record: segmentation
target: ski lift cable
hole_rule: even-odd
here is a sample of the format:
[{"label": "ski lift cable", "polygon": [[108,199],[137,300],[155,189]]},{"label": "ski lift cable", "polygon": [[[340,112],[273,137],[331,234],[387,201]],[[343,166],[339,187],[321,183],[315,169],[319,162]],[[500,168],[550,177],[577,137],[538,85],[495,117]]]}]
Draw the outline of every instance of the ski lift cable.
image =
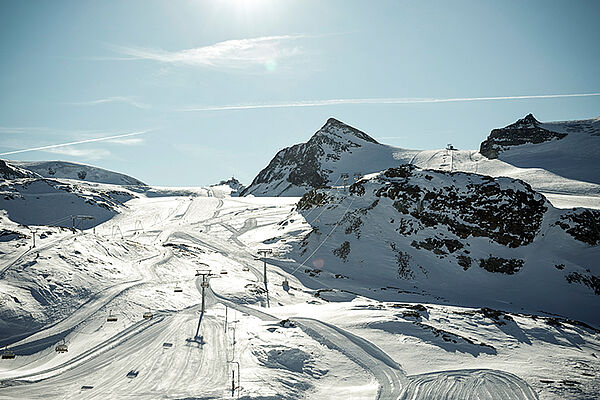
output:
[{"label": "ski lift cable", "polygon": [[327,235],[315,249],[299,266],[294,269],[291,274],[293,275],[297,270],[304,266],[307,261],[316,253],[333,233],[335,230],[341,223],[343,219],[346,215],[350,209],[355,199],[356,198],[352,198],[352,199],[346,210]]},{"label": "ski lift cable", "polygon": [[70,219],[74,216],[73,215],[69,215],[64,217],[63,217],[54,221],[48,222],[45,224],[44,225],[48,226],[52,226],[51,225],[61,221]]}]

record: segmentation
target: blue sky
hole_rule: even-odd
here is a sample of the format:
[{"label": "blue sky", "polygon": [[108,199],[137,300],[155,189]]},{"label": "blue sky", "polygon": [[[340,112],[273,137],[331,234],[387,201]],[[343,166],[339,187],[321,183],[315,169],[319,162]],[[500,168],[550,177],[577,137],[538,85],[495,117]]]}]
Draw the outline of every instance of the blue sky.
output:
[{"label": "blue sky", "polygon": [[[600,1],[313,1],[309,0],[113,1],[3,1],[0,5],[0,153],[85,141],[79,144],[4,155],[0,157],[22,160],[59,159],[87,163],[126,173],[151,184],[170,186],[200,186],[234,175],[247,184],[282,147],[305,141],[331,116],[363,130],[384,143],[411,149],[442,148],[449,142],[462,149],[476,149],[492,128],[506,125],[531,112],[540,120],[584,119],[600,116],[600,96],[413,103],[402,99],[457,99],[592,93],[600,93],[600,54],[597,50],[600,33]],[[280,105],[276,107],[235,109],[239,106]]]}]

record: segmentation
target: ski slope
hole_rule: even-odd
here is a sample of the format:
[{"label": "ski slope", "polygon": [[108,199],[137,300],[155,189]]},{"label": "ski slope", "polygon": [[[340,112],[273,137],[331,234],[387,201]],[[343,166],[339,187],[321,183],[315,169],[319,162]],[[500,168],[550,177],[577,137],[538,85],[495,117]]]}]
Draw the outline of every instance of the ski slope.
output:
[{"label": "ski slope", "polygon": [[[126,202],[123,211],[95,228],[74,234],[68,231],[49,236],[35,251],[24,251],[31,238],[15,239],[2,244],[3,255],[0,266],[5,271],[0,287],[2,321],[12,328],[8,334],[3,328],[0,340],[18,355],[13,360],[0,360],[0,398],[86,398],[232,398],[231,379],[234,372],[234,397],[270,399],[328,399],[423,398],[424,394],[440,398],[507,398],[524,399],[579,398],[559,381],[575,380],[582,393],[595,396],[600,390],[592,378],[578,375],[582,370],[570,368],[574,361],[586,366],[585,373],[595,374],[600,368],[591,353],[600,354],[597,333],[581,326],[562,325],[561,329],[548,325],[545,319],[514,315],[514,323],[507,332],[469,308],[425,304],[429,313],[420,313],[420,325],[395,302],[381,302],[349,293],[322,292],[306,286],[276,259],[268,259],[268,293],[264,292],[263,261],[257,255],[258,249],[271,248],[282,261],[312,227],[295,209],[298,198],[232,198],[215,189],[195,189],[183,195],[141,195]],[[196,269],[210,269],[213,273],[206,291],[206,311],[201,313],[201,277],[196,276]],[[64,341],[70,347],[67,353],[57,354],[53,347]],[[493,352],[476,343],[492,340]],[[143,312],[152,311],[153,319],[142,319]],[[460,331],[472,338],[473,344],[461,338]],[[119,318],[116,322],[107,322],[108,314]],[[426,323],[439,330],[421,328]],[[539,356],[541,349],[552,358]],[[449,334],[457,343],[443,339]],[[510,362],[530,358],[532,362]],[[442,329],[449,333],[432,335]],[[31,291],[37,285],[45,290]],[[288,317],[292,323],[279,323]]]}]

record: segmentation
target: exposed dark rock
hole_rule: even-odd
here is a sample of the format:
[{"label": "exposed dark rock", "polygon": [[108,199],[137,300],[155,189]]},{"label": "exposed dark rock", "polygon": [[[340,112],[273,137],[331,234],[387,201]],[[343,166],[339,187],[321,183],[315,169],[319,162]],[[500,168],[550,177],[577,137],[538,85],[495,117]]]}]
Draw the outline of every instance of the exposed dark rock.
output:
[{"label": "exposed dark rock", "polygon": [[469,267],[470,269],[472,261],[471,257],[464,255],[458,255],[457,258],[457,263],[466,271]]},{"label": "exposed dark rock", "polygon": [[593,290],[596,295],[600,295],[600,278],[594,275],[588,274],[590,275],[581,274],[577,272],[571,272],[565,276],[566,280],[570,283],[577,283],[582,284],[588,287]]},{"label": "exposed dark rock", "polygon": [[600,244],[600,210],[584,209],[575,209],[561,215],[559,220],[554,224],[560,227],[577,240],[588,244],[592,246],[596,246]]},{"label": "exposed dark rock", "polygon": [[419,242],[413,241],[410,245],[418,249],[422,248],[433,252],[439,255],[443,255],[454,252],[459,249],[463,248],[464,246],[461,242],[455,239],[426,238],[425,240]]},{"label": "exposed dark rock", "polygon": [[400,250],[396,247],[395,243],[390,243],[390,247],[394,252],[396,256],[396,261],[398,269],[397,269],[399,277],[405,279],[414,279],[414,272],[410,268],[410,264],[411,256],[406,252]]},{"label": "exposed dark rock", "polygon": [[[378,182],[374,194],[378,197],[386,197],[393,200],[393,205],[399,213],[412,216],[426,227],[433,227],[440,224],[448,226],[449,230],[462,239],[472,236],[477,237],[488,237],[498,243],[511,247],[517,247],[531,243],[540,229],[543,215],[547,209],[544,197],[537,193],[526,183],[516,180],[511,181],[520,185],[521,189],[500,184],[498,179],[465,173],[436,171],[435,173],[458,178],[467,182],[466,187],[446,185],[436,188],[427,188],[423,186],[423,174],[427,171],[431,177],[434,172],[428,170],[420,171],[411,166],[406,168],[395,168],[389,169],[374,179]],[[366,181],[360,181],[351,186],[351,193],[364,194]]]},{"label": "exposed dark rock", "polygon": [[350,244],[348,241],[344,241],[339,247],[333,250],[334,255],[335,255],[340,258],[345,262],[347,262],[347,259],[350,252]]},{"label": "exposed dark rock", "polygon": [[486,157],[492,159],[498,158],[499,153],[511,147],[529,143],[537,144],[549,141],[555,139],[559,140],[567,136],[567,134],[555,132],[540,127],[540,122],[536,120],[532,114],[528,114],[525,118],[521,119],[514,123],[500,129],[493,129],[485,141],[480,144],[480,153]]},{"label": "exposed dark rock", "polygon": [[39,177],[39,176],[31,172],[21,168],[16,167],[12,165],[8,164],[3,160],[0,160],[0,179],[9,180],[13,179],[30,178]]},{"label": "exposed dark rock", "polygon": [[484,269],[490,272],[498,273],[502,273],[511,275],[517,272],[522,268],[524,264],[524,260],[518,259],[506,259],[498,257],[491,256],[486,259],[479,259],[479,266]]},{"label": "exposed dark rock", "polygon": [[308,192],[302,196],[302,198],[297,202],[298,210],[307,210],[311,208],[316,207],[322,206],[329,203],[332,198],[325,193],[313,189]]}]

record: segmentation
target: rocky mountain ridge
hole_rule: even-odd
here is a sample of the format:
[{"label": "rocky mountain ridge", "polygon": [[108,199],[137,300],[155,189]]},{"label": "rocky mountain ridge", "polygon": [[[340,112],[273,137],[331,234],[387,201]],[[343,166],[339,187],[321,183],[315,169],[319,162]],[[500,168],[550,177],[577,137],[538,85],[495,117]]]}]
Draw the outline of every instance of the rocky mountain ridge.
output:
[{"label": "rocky mountain ridge", "polygon": [[351,183],[355,175],[362,175],[361,167],[366,172],[387,168],[398,163],[394,158],[395,148],[381,144],[367,134],[336,119],[331,118],[305,143],[297,144],[279,151],[267,166],[259,173],[248,187],[243,191],[241,195],[274,196],[300,196],[310,189],[335,184],[343,184],[345,175],[347,183]]},{"label": "rocky mountain ridge", "polygon": [[[539,310],[574,316],[596,324],[600,322],[587,308],[586,304],[596,304],[600,293],[600,273],[594,260],[600,255],[599,211],[580,208],[569,210],[557,210],[541,195],[524,182],[510,178],[496,178],[469,173],[428,170],[409,165],[404,165],[362,178],[345,191],[339,188],[315,189],[304,195],[298,203],[298,210],[314,229],[295,250],[299,259],[314,253],[303,266],[307,284],[338,287],[384,300],[393,298],[400,293],[411,293],[416,297],[437,296],[455,304],[484,304],[494,307]],[[553,293],[554,298],[548,298],[547,293]]]}]

